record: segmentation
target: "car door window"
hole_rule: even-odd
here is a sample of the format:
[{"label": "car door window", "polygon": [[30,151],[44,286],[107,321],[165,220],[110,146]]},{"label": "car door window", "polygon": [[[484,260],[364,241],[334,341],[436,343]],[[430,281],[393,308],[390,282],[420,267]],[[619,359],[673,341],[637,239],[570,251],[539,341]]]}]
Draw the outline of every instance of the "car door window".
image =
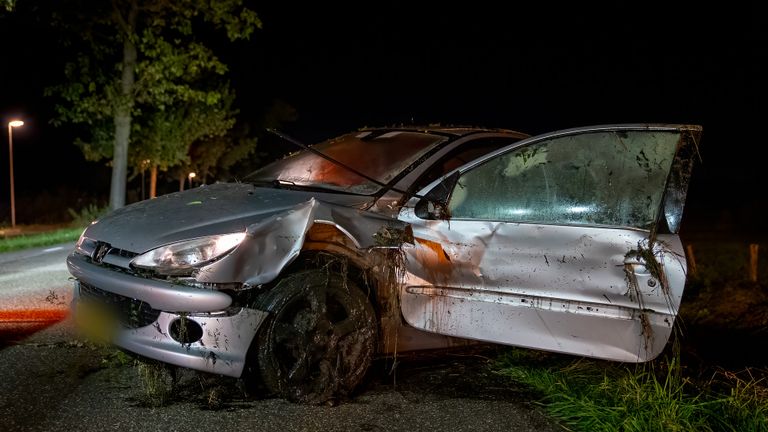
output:
[{"label": "car door window", "polygon": [[453,149],[436,162],[423,174],[416,180],[410,188],[411,191],[419,191],[435,180],[459,167],[472,161],[484,155],[520,140],[520,138],[493,137],[470,140]]},{"label": "car door window", "polygon": [[622,226],[649,229],[656,219],[668,172],[676,151],[679,134],[674,132],[622,131],[594,131],[585,133],[554,137],[515,149],[491,159],[461,175],[453,190],[448,207],[451,218],[553,224],[580,224]]}]

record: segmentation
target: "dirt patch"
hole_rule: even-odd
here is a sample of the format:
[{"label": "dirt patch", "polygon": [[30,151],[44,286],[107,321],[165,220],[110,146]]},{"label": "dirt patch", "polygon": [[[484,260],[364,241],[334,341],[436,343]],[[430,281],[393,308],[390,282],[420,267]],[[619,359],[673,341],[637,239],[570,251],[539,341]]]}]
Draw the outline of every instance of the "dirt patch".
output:
[{"label": "dirt patch", "polygon": [[738,369],[748,367],[768,367],[768,358],[761,349],[768,341],[768,288],[763,284],[745,281],[727,282],[709,286],[697,285],[695,281],[686,290],[685,297],[682,302],[679,318],[683,334],[682,341],[684,352],[694,362],[709,364]]},{"label": "dirt patch", "polygon": [[401,354],[393,369],[391,359],[380,359],[372,365],[367,391],[375,392],[396,390],[411,402],[420,402],[459,398],[504,401],[526,402],[532,400],[530,391],[522,387],[507,377],[494,372],[491,366],[505,347],[489,344],[451,349],[420,352],[416,354]]},{"label": "dirt patch", "polygon": [[[364,383],[357,392],[342,400],[334,399],[324,405],[330,405],[366,403],[362,395],[374,395],[394,392],[410,403],[426,403],[459,398],[490,401],[527,403],[534,399],[532,393],[507,377],[494,372],[491,366],[504,347],[493,345],[479,345],[477,346],[446,350],[438,350],[398,356],[397,364],[393,367],[391,358],[377,359],[371,366]],[[202,410],[221,411],[233,411],[252,408],[258,401],[274,398],[265,388],[246,386],[242,380],[218,376],[179,368],[176,372],[176,382],[161,404],[148,404],[144,390],[134,372],[130,380],[134,387],[127,399],[135,407],[147,407],[191,402]]]},{"label": "dirt patch", "polygon": [[690,326],[701,327],[715,327],[743,331],[766,331],[765,327],[768,326],[768,287],[758,283],[743,281],[737,282],[727,282],[710,287],[700,287],[693,285],[686,290],[686,298],[682,301],[680,314],[686,324]]}]

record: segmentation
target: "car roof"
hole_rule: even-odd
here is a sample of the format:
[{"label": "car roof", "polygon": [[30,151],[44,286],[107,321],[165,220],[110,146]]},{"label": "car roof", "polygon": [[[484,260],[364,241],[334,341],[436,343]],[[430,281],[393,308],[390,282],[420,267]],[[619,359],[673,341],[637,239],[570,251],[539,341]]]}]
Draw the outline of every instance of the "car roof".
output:
[{"label": "car roof", "polygon": [[401,125],[386,127],[368,127],[360,129],[360,131],[366,131],[375,132],[381,134],[388,132],[403,131],[428,133],[448,136],[453,138],[457,138],[473,134],[484,133],[496,133],[515,136],[522,139],[531,136],[525,133],[508,129],[479,127],[475,126],[460,126],[431,124],[429,125]]}]

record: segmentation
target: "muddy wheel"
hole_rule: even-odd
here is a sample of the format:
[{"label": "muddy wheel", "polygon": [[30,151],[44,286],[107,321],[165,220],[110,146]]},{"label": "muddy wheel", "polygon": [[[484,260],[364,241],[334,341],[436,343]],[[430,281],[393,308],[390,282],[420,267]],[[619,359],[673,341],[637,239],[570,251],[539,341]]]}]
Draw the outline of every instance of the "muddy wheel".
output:
[{"label": "muddy wheel", "polygon": [[362,380],[370,364],[374,352],[377,333],[375,312],[364,293],[351,281],[322,270],[310,270],[288,276],[270,291],[265,305],[271,313],[269,321],[264,324],[258,335],[257,348],[258,367],[263,382],[269,390],[282,397],[297,402],[317,404],[348,395]]}]

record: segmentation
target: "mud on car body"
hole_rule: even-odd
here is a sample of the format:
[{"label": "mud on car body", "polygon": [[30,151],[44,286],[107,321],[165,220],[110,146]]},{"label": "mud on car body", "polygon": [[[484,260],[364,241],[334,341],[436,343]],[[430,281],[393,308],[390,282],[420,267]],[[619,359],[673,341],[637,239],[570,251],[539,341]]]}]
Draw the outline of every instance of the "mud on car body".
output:
[{"label": "mud on car body", "polygon": [[668,340],[682,295],[686,265],[677,233],[700,130],[699,126],[642,124],[578,128],[532,137],[514,131],[471,128],[401,128],[360,130],[319,144],[268,165],[240,183],[214,184],[125,206],[88,226],[67,261],[76,282],[75,312],[95,306],[114,316],[110,340],[125,350],[170,364],[235,377],[258,376],[271,391],[295,401],[318,402],[349,393],[359,384],[374,355],[462,344],[479,340],[621,361],[644,362],[657,356]]}]

